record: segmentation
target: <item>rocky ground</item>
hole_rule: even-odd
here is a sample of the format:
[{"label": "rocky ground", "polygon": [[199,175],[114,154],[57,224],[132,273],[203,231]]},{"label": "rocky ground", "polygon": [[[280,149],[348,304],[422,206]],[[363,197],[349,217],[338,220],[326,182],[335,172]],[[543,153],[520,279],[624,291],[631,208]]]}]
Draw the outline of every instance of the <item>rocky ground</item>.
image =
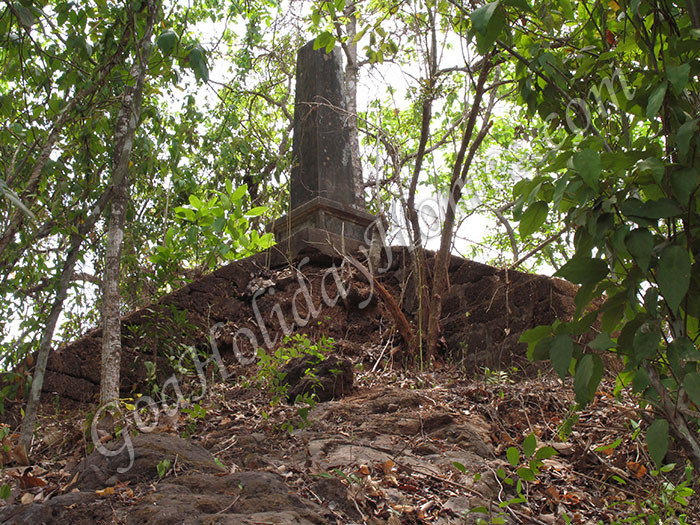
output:
[{"label": "rocky ground", "polygon": [[[517,337],[526,328],[570,315],[575,289],[564,282],[491,268],[455,258],[451,263],[452,290],[445,302],[443,355],[428,371],[409,363],[388,304],[374,296],[359,271],[338,274],[350,293],[333,305],[321,305],[321,286],[330,261],[313,260],[300,272],[266,269],[254,258],[219,270],[125,319],[124,413],[94,424],[95,360],[89,350],[100,341],[95,331],[52,357],[49,385],[33,448],[28,456],[14,447],[21,399],[6,399],[3,447],[0,454],[0,483],[11,486],[10,498],[0,502],[0,523],[224,523],[247,524],[389,523],[697,523],[700,506],[686,477],[684,456],[672,450],[665,460],[677,466],[655,473],[642,437],[633,432],[641,420],[627,391],[614,394],[614,377],[605,380],[595,398],[572,426],[573,387],[542,369],[526,365]],[[412,322],[410,299],[411,273],[398,251],[381,281]],[[252,345],[231,346],[247,329],[263,342],[262,324],[275,342],[262,358],[253,359]],[[281,325],[296,317],[309,320],[294,329],[295,338],[284,340]],[[160,400],[165,392],[171,404],[148,405],[148,395]],[[297,292],[306,285],[311,292],[312,305]],[[213,346],[221,350],[221,367],[211,358]],[[331,296],[337,292],[332,275],[325,281]],[[179,409],[172,408],[177,388],[182,395]],[[148,371],[149,358],[158,365]]]},{"label": "rocky ground", "polygon": [[[370,351],[356,358],[355,389],[346,397],[316,404],[303,424],[297,407],[282,403],[271,407],[271,394],[250,384],[217,384],[201,402],[183,407],[177,414],[149,420],[154,431],[130,436],[134,464],[128,470],[130,457],[123,438],[105,443],[115,454],[88,453],[90,439],[85,437],[85,413],[61,411],[43,415],[30,469],[18,465],[6,467],[3,481],[13,486],[11,498],[0,507],[0,523],[160,523],[304,524],[339,523],[440,524],[481,523],[614,523],[636,517],[644,524],[657,514],[667,524],[673,516],[698,516],[698,503],[692,496],[687,507],[673,500],[683,494],[668,487],[683,484],[682,456],[671,457],[680,467],[655,477],[642,440],[631,436],[630,425],[636,420],[630,399],[612,397],[610,383],[599,392],[595,403],[582,414],[567,441],[560,441],[559,434],[572,402],[572,387],[549,377],[517,380],[507,373],[483,375],[476,381],[449,367],[430,373],[409,373],[384,363],[372,372],[378,356]],[[534,481],[523,482],[518,493],[516,469],[528,465],[523,452],[524,439],[533,433],[537,449],[550,445],[558,453],[543,460]],[[515,467],[508,462],[511,446],[522,452]]]}]

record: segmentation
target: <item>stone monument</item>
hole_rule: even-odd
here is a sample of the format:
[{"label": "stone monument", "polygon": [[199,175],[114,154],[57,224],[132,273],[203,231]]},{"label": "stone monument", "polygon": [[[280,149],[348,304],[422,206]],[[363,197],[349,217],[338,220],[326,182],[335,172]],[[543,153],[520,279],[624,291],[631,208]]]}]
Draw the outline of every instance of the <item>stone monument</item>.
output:
[{"label": "stone monument", "polygon": [[324,49],[314,50],[312,41],[299,49],[297,61],[292,155],[293,159],[290,186],[290,212],[285,216],[273,222],[272,229],[278,244],[271,250],[271,265],[277,265],[300,254],[306,247],[314,247],[332,257],[343,251],[348,252],[357,250],[365,242],[365,231],[375,218],[366,211],[363,195],[357,195],[359,173],[355,173],[346,106],[345,89],[341,50],[337,47],[329,54]]}]

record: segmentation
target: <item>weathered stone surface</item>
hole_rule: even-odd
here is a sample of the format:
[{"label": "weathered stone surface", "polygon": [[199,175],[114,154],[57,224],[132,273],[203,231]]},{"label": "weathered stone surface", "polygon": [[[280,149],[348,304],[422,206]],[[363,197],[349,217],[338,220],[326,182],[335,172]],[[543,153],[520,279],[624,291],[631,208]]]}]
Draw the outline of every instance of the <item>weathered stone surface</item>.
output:
[{"label": "weathered stone surface", "polygon": [[[374,341],[383,322],[392,319],[382,300],[372,301],[365,309],[349,308],[340,298],[333,307],[325,305],[321,293],[321,282],[331,298],[338,294],[329,270],[331,258],[311,249],[312,257],[297,274],[266,269],[263,255],[234,262],[163,298],[159,302],[123,317],[122,393],[126,395],[146,389],[146,361],[157,355],[160,384],[173,373],[163,353],[183,348],[181,344],[191,345],[210,354],[210,329],[218,322],[225,323],[213,333],[226,365],[239,362],[233,351],[233,336],[244,326],[258,339],[254,349],[244,336],[237,339],[241,355],[254,362],[254,350],[265,343],[261,330],[264,326],[271,340],[281,341],[286,332],[279,319],[282,314],[288,327],[294,317],[293,300],[300,317],[308,316],[309,308],[302,292],[306,289],[320,313],[305,326],[295,328],[313,338],[323,334],[336,340],[346,339],[360,345]],[[525,345],[517,341],[524,330],[559,319],[569,321],[575,308],[574,299],[577,288],[566,281],[492,267],[452,256],[450,263],[450,289],[444,296],[442,330],[446,346],[441,350],[469,369],[508,367],[511,363],[526,364]],[[50,356],[44,388],[44,393],[85,402],[94,401],[98,391],[101,339],[99,330],[94,330]],[[395,247],[384,252],[381,268],[389,268],[378,278],[397,300],[403,297],[402,309],[410,320],[415,320],[417,304],[412,303],[412,270],[408,248]],[[258,295],[254,302],[248,284],[260,279],[276,292]],[[352,293],[356,287],[362,300],[368,283],[361,275],[347,282]],[[175,316],[186,319],[187,327],[175,321]],[[11,413],[18,414],[20,403],[15,406]],[[433,262],[428,251],[428,265]],[[256,318],[258,311],[264,323]]]},{"label": "weathered stone surface", "polygon": [[293,402],[298,395],[314,394],[319,401],[326,401],[343,397],[351,392],[354,379],[351,361],[335,356],[330,356],[324,360],[317,363],[313,357],[303,356],[291,360],[282,367],[281,371],[285,374],[284,383],[290,386],[287,395],[289,401]]},{"label": "weathered stone surface", "polygon": [[280,476],[269,472],[248,471],[222,476],[214,476],[210,474],[192,473],[159,484],[156,491],[142,499],[129,514],[127,523],[137,525],[145,524],[153,525],[181,523],[206,524],[258,524],[262,523],[306,525],[329,523],[325,515],[326,511],[317,505],[291,494]]},{"label": "weathered stone surface", "polygon": [[[197,524],[257,524],[314,525],[334,522],[330,513],[318,505],[292,494],[279,475],[267,472],[247,471],[222,476],[197,472],[189,473],[173,478],[168,478],[153,486],[153,491],[142,498],[138,498],[126,514],[115,516],[107,499],[101,497],[93,491],[71,493],[53,498],[43,504],[15,505],[0,512],[0,523],[62,525],[68,523],[91,525],[95,523],[124,523],[136,525],[169,525],[174,523]],[[76,509],[80,509],[85,519],[76,519]],[[331,493],[335,498],[343,494],[341,490]]]},{"label": "weathered stone surface", "polygon": [[314,50],[312,41],[299,50],[297,58],[293,148],[294,163],[292,168],[290,193],[292,210],[317,197],[323,197],[342,204],[365,206],[361,196],[356,196],[350,141],[350,132],[346,110],[344,74],[342,63],[342,51],[338,46],[327,54],[324,49]]},{"label": "weathered stone surface", "polygon": [[[29,505],[14,505],[0,511],[0,524],[23,524],[32,525],[36,524],[55,525],[62,525],[68,523],[79,525],[92,525],[102,520],[106,523],[111,521],[112,515],[111,509],[101,504],[99,496],[93,492],[65,494],[55,497],[44,503],[33,503]],[[83,515],[85,517],[76,519],[77,514]]]},{"label": "weathered stone surface", "polygon": [[76,468],[79,475],[77,487],[83,490],[98,489],[121,482],[130,481],[135,482],[154,479],[158,477],[157,466],[162,460],[169,459],[173,465],[177,459],[178,465],[205,472],[224,472],[207,450],[189,441],[173,435],[157,433],[153,432],[130,437],[131,447],[122,439],[113,443],[108,443],[105,447],[110,451],[107,455],[95,450]]},{"label": "weathered stone surface", "polygon": [[372,236],[366,232],[375,218],[365,211],[364,195],[357,193],[359,173],[355,172],[353,158],[355,153],[351,147],[341,50],[337,48],[327,54],[324,49],[314,50],[314,43],[310,42],[299,50],[297,61],[292,170],[290,184],[290,214],[274,222],[272,226],[278,245],[270,250],[272,266],[284,265],[286,257],[298,256],[308,246],[314,246],[335,257],[334,250],[352,252],[369,245]]}]

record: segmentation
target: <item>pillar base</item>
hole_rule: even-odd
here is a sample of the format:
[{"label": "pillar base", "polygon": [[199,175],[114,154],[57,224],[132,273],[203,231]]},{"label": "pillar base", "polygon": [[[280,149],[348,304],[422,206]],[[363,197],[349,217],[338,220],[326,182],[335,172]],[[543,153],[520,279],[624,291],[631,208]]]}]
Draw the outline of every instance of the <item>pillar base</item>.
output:
[{"label": "pillar base", "polygon": [[316,197],[293,210],[290,214],[273,222],[271,228],[278,244],[270,249],[270,267],[282,266],[299,258],[307,248],[315,249],[334,259],[341,259],[343,254],[356,252],[362,247],[369,248],[372,236],[370,227],[376,218],[365,211],[321,197]]}]

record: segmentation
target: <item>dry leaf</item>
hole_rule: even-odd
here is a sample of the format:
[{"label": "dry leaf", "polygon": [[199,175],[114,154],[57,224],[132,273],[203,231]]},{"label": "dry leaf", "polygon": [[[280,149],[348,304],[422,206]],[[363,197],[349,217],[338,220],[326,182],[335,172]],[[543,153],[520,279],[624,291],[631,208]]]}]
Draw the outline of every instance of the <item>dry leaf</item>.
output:
[{"label": "dry leaf", "polygon": [[626,465],[628,469],[633,475],[635,479],[639,479],[644,476],[647,472],[646,467],[642,464],[637,462],[627,461]]},{"label": "dry leaf", "polygon": [[22,474],[17,474],[13,472],[8,472],[11,476],[18,480],[20,488],[24,490],[36,487],[42,487],[46,486],[47,482],[40,478],[36,477],[31,473],[30,469],[26,469]]},{"label": "dry leaf", "polygon": [[3,466],[12,463],[23,466],[27,466],[30,464],[27,455],[26,450],[23,444],[20,444],[13,446],[11,439],[6,437],[0,443],[0,466]]},{"label": "dry leaf", "polygon": [[15,461],[19,465],[28,466],[30,463],[26,451],[24,444],[19,444],[12,449],[12,455]]},{"label": "dry leaf", "polygon": [[23,494],[21,498],[21,503],[24,505],[28,505],[33,503],[34,501],[34,495],[28,492],[24,494]]},{"label": "dry leaf", "polygon": [[395,464],[392,459],[388,459],[388,460],[382,463],[381,462],[381,467],[385,475],[389,476],[390,475],[394,472],[395,468]]},{"label": "dry leaf", "polygon": [[566,443],[556,442],[551,445],[559,454],[564,455],[570,455],[574,453],[575,447],[573,443]]},{"label": "dry leaf", "polygon": [[64,435],[62,431],[56,429],[56,430],[51,431],[44,436],[42,440],[47,447],[52,447],[62,441]]},{"label": "dry leaf", "polygon": [[112,487],[107,487],[104,489],[100,489],[95,491],[96,494],[102,497],[110,496],[114,494],[115,492],[115,487],[111,486]]},{"label": "dry leaf", "polygon": [[370,470],[368,466],[363,464],[358,468],[356,472],[361,475],[366,476],[370,475]]},{"label": "dry leaf", "polygon": [[558,502],[561,498],[561,493],[553,486],[551,486],[544,490],[545,495],[550,499],[556,502]]}]

